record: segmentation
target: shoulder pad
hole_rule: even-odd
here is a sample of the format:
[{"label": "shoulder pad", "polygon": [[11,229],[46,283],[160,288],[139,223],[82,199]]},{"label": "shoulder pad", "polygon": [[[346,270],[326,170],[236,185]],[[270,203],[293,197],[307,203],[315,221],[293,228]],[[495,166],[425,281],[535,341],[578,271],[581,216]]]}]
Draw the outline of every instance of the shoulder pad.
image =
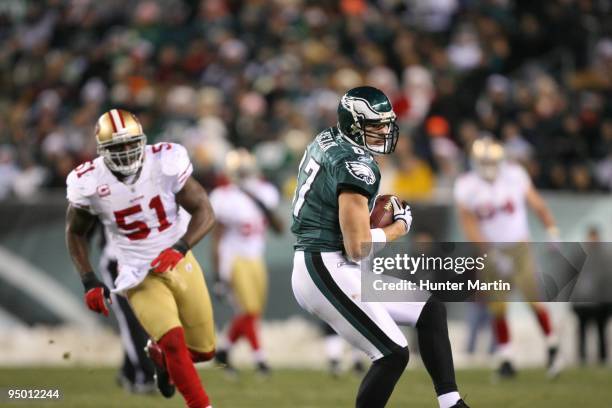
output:
[{"label": "shoulder pad", "polygon": [[76,192],[78,195],[86,197],[94,195],[96,193],[97,183],[97,177],[99,173],[99,167],[104,165],[102,161],[98,160],[84,162],[71,171],[67,177],[66,181],[68,192]]},{"label": "shoulder pad", "polygon": [[190,164],[189,156],[186,149],[182,145],[175,143],[160,143],[150,146],[149,154],[159,155],[159,157],[162,173],[167,176],[177,176],[188,168]]}]

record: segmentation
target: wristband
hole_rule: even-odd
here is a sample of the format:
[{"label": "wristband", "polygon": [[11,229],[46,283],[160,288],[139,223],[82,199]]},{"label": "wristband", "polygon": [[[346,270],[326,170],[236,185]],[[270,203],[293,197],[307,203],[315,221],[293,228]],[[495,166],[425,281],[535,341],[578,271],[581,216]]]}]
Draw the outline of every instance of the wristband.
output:
[{"label": "wristband", "polygon": [[186,243],[184,239],[180,239],[171,247],[181,253],[182,255],[186,255],[190,248],[188,244]]},{"label": "wristband", "polygon": [[101,283],[93,271],[88,271],[90,272],[87,272],[81,276],[82,283],[84,287],[85,292],[86,292],[93,288],[101,286],[100,283]]},{"label": "wristband", "polygon": [[371,235],[371,240],[374,244],[374,242],[379,243],[385,243],[387,242],[386,235],[383,229],[381,228],[377,228],[373,229],[370,229]]}]

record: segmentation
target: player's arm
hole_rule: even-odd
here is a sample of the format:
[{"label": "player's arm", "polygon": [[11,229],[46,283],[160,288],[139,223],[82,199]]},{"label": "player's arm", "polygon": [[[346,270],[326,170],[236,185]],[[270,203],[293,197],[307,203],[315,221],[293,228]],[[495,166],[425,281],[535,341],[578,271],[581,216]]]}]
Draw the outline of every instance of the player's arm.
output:
[{"label": "player's arm", "polygon": [[473,211],[461,204],[458,204],[458,215],[460,224],[462,228],[464,234],[468,241],[476,243],[482,243],[486,242],[486,240],[481,232],[478,219]]},{"label": "player's arm", "polygon": [[154,272],[163,273],[173,268],[181,261],[188,251],[200,241],[212,228],[215,222],[214,213],[207,194],[203,188],[193,177],[189,177],[182,188],[176,195],[176,200],[177,204],[184,208],[191,216],[186,232],[175,244],[161,252],[151,263]]},{"label": "player's arm", "polygon": [[530,184],[526,193],[526,200],[529,207],[533,210],[544,226],[550,238],[557,241],[559,237],[559,231],[553,215],[545,201],[541,195],[531,183]]},{"label": "player's arm", "polygon": [[97,218],[85,210],[69,205],[67,209],[66,218],[66,242],[72,261],[76,268],[81,278],[88,273],[93,271],[89,258],[87,234],[93,226]]},{"label": "player's arm", "polygon": [[273,232],[277,234],[282,234],[284,230],[284,223],[279,214],[273,211],[270,211],[268,218],[267,218],[269,225]]},{"label": "player's arm", "polygon": [[85,301],[87,305],[91,310],[108,316],[109,313],[105,303],[105,299],[110,300],[110,291],[96,276],[91,265],[89,258],[87,234],[93,226],[97,217],[84,210],[69,204],[66,215],[66,244],[73,263],[79,274],[85,290]]},{"label": "player's arm", "polygon": [[[339,207],[339,221],[344,243],[345,251],[350,259],[357,260],[364,258],[369,254],[370,250],[369,246],[372,241],[372,233],[370,229],[370,221],[367,197],[359,193],[348,190],[343,190],[339,195],[338,199]],[[382,228],[386,241],[393,241],[407,233],[409,226],[403,220],[397,220],[389,226]]]},{"label": "player's arm", "polygon": [[215,223],[214,213],[207,194],[203,187],[191,176],[186,182],[182,189],[177,193],[176,197],[177,203],[187,211],[191,215],[191,219],[188,225],[187,230],[181,239],[190,249],[194,246],[212,229]]},{"label": "player's arm", "polygon": [[217,222],[214,227],[212,232],[211,255],[213,270],[215,280],[220,280],[220,259],[219,248],[220,242],[222,238],[226,228],[224,224]]}]

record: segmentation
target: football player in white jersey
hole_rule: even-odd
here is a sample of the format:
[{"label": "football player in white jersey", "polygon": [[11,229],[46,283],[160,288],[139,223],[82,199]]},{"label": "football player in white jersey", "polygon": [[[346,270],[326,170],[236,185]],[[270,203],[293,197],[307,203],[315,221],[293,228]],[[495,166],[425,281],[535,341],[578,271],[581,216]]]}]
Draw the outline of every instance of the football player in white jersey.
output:
[{"label": "football player in white jersey", "polygon": [[215,341],[211,303],[201,268],[190,250],[214,226],[214,214],[204,190],[191,176],[193,168],[185,148],[178,144],[164,143],[146,146],[146,137],[136,116],[124,110],[112,109],[98,119],[95,132],[99,157],[80,165],[69,174],[67,180],[67,196],[69,203],[66,219],[66,239],[69,252],[84,285],[86,305],[93,311],[108,315],[109,289],[97,278],[89,259],[86,234],[97,217],[102,222],[117,253],[118,273],[113,291],[126,296],[136,316],[153,341],[148,345],[147,350],[156,367],[157,385],[163,395],[170,398],[177,387],[190,408],[208,408],[211,404],[192,363],[211,359],[214,355]]},{"label": "football player in white jersey", "polygon": [[[461,226],[467,239],[478,244],[494,256],[496,273],[501,277],[511,278],[515,286],[519,288],[527,299],[537,299],[538,289],[535,278],[535,266],[528,244],[530,238],[527,215],[527,206],[533,210],[546,229],[551,240],[557,242],[559,238],[559,232],[554,218],[545,202],[534,186],[525,170],[519,165],[505,161],[503,147],[489,136],[474,141],[471,150],[472,170],[460,176],[454,185],[454,194]],[[497,338],[500,363],[498,374],[502,377],[511,377],[516,374],[511,362],[510,336],[506,316],[506,304],[502,302],[493,302],[489,304],[493,315],[493,329]],[[532,301],[530,305],[546,338],[548,349],[548,363],[549,375],[556,375],[560,370],[557,339],[551,325],[549,314],[544,305]]]},{"label": "football player in white jersey", "polygon": [[281,233],[284,228],[280,219],[274,212],[279,202],[279,194],[276,187],[258,176],[255,158],[243,148],[228,152],[225,162],[225,173],[229,182],[213,190],[210,199],[218,221],[213,234],[213,258],[219,286],[229,289],[228,297],[235,310],[235,314],[226,335],[221,338],[215,360],[231,372],[236,372],[230,363],[228,353],[236,341],[243,337],[248,341],[253,351],[258,372],[262,374],[269,374],[269,368],[261,345],[258,322],[265,307],[267,295],[267,274],[264,257],[266,231],[268,226],[276,233]]}]

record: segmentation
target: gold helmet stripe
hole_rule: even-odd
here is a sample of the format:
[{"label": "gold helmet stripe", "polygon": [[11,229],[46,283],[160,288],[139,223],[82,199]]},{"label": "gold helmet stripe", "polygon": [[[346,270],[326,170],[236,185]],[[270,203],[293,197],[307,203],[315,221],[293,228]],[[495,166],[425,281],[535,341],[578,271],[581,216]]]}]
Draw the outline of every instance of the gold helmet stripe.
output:
[{"label": "gold helmet stripe", "polygon": [[122,116],[116,109],[112,109],[109,113],[110,113],[111,121],[113,128],[114,132],[116,133],[121,130],[125,129],[125,125],[124,120]]}]

